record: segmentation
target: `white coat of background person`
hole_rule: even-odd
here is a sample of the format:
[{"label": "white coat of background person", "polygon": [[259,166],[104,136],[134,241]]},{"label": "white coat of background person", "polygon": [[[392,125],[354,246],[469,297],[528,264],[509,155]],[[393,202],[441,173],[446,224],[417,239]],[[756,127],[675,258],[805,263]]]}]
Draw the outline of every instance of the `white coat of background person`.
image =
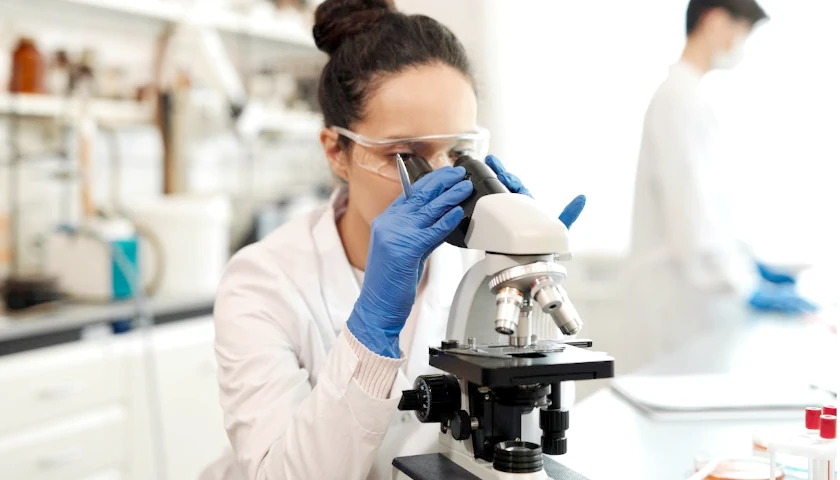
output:
[{"label": "white coat of background person", "polygon": [[[316,45],[330,56],[321,78],[318,97],[326,126],[319,135],[330,167],[343,182],[327,205],[284,225],[263,240],[238,252],[227,267],[218,291],[214,311],[221,405],[232,449],[203,473],[202,479],[250,480],[391,478],[393,457],[437,451],[439,428],[421,424],[411,412],[396,412],[401,390],[410,389],[416,376],[433,372],[428,363],[428,347],[445,337],[449,310],[460,279],[476,259],[474,253],[441,244],[463,217],[459,204],[473,192],[463,168],[452,168],[449,151],[472,142],[476,152],[481,152],[475,88],[464,47],[448,29],[431,18],[397,13],[391,0],[325,0],[316,11],[313,33]],[[435,170],[414,184],[410,199],[402,198],[395,154],[422,156]],[[492,156],[486,161],[512,193],[528,194],[520,182]],[[580,212],[582,201],[575,199],[560,217],[568,227]],[[549,317],[535,327],[544,339],[559,333]]]},{"label": "white coat of background person", "polygon": [[652,98],[646,115],[636,177],[631,254],[625,274],[624,309],[634,321],[627,324],[636,336],[634,355],[623,357],[622,373],[634,369],[660,355],[676,348],[692,335],[746,312],[746,298],[758,282],[755,263],[748,250],[737,241],[727,216],[728,194],[724,186],[726,157],[713,111],[702,95],[701,80],[710,70],[734,68],[743,57],[745,43],[755,24],[767,18],[766,14],[754,0],[690,0],[687,10],[687,42],[681,58]]}]

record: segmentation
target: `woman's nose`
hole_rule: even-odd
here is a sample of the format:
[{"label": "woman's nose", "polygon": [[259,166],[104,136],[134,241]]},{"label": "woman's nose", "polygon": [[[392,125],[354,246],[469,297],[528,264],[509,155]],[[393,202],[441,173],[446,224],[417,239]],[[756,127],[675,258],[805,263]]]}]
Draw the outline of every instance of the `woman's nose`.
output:
[{"label": "woman's nose", "polygon": [[430,164],[434,169],[438,169],[447,166],[452,166],[453,162],[448,152],[440,152],[435,154],[433,158],[428,160]]}]

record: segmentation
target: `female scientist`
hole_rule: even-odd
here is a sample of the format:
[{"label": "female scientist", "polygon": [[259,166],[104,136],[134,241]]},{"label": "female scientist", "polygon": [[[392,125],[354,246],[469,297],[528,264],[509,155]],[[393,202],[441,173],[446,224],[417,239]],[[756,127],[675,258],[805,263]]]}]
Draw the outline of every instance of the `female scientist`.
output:
[{"label": "female scientist", "polygon": [[[395,415],[401,390],[410,389],[415,377],[429,372],[427,347],[444,338],[449,308],[458,283],[471,264],[466,252],[441,243],[463,218],[459,204],[472,193],[471,182],[464,181],[465,171],[448,165],[448,150],[467,141],[486,152],[487,134],[478,127],[476,94],[464,48],[450,30],[429,17],[398,13],[390,0],[327,0],[317,8],[313,33],[317,47],[331,56],[320,79],[319,98],[326,127],[319,136],[332,171],[343,181],[328,205],[287,224],[262,241],[239,252],[231,261],[220,284],[215,305],[216,345],[222,408],[233,451],[205,472],[204,478],[290,479],[340,479],[389,478],[393,457],[430,451],[437,443],[437,428],[423,428],[411,413]],[[437,169],[417,182],[409,200],[402,197],[395,154],[420,155]],[[489,156],[487,162],[512,192],[528,194],[517,178],[506,172],[498,161]],[[570,226],[585,203],[579,196],[560,216]]]}]

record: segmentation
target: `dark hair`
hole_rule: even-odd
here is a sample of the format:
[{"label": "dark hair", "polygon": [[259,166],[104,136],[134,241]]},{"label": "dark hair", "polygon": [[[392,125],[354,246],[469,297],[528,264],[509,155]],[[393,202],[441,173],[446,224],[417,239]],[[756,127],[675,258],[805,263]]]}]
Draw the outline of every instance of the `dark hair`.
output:
[{"label": "dark hair", "polygon": [[474,84],[468,57],[462,44],[449,29],[433,19],[420,15],[406,15],[397,11],[392,0],[326,0],[316,9],[313,35],[317,47],[331,56],[320,77],[318,97],[326,126],[339,126],[347,128],[362,118],[366,101],[385,76],[396,74],[408,68],[438,63],[452,67],[462,73]]},{"label": "dark hair", "polygon": [[703,16],[710,10],[717,8],[721,8],[728,12],[733,18],[749,21],[753,25],[768,18],[768,16],[756,0],[690,0],[687,10],[686,21],[686,26],[687,34],[690,35],[696,30]]}]

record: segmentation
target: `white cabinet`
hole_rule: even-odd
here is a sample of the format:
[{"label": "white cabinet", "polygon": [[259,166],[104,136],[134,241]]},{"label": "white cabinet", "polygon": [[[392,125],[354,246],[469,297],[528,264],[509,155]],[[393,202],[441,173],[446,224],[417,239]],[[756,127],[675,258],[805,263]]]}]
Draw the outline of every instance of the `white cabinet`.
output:
[{"label": "white cabinet", "polygon": [[[124,335],[84,341],[0,357],[0,478],[35,480],[156,480],[161,451],[167,480],[193,480],[208,465],[222,454],[228,443],[223,427],[221,409],[219,405],[213,342],[214,332],[211,317],[203,317],[154,327],[149,333],[137,331]],[[159,434],[156,425],[163,426]]]},{"label": "white cabinet", "polygon": [[119,467],[124,461],[126,438],[125,412],[118,406],[113,406],[59,420],[18,433],[9,435],[0,441],[0,470],[4,478],[15,479],[41,480],[81,479],[105,469]]},{"label": "white cabinet", "polygon": [[110,356],[100,344],[91,342],[79,342],[48,349],[38,350],[0,358],[0,383],[3,392],[0,399],[0,434],[49,419],[118,401],[122,397],[121,376],[122,364]]},{"label": "white cabinet", "polygon": [[[196,479],[203,469],[222,454],[228,442],[223,426],[218,390],[213,345],[214,332],[211,318],[206,317],[155,327],[151,335],[145,337],[141,331],[122,337],[118,346],[128,362],[130,380],[127,384],[129,408],[132,412],[131,423],[131,436],[134,447],[129,466],[132,479],[141,480],[157,478],[156,465],[162,451],[168,479]],[[149,357],[154,361],[154,384],[149,383],[147,364]],[[162,439],[155,428],[155,408],[159,411]],[[159,398],[157,404],[150,403],[154,397]],[[149,387],[153,388],[153,396],[149,395]],[[162,440],[162,449],[157,447]]]},{"label": "white cabinet", "polygon": [[113,357],[100,342],[77,342],[72,344],[27,352],[0,358],[0,383],[2,390],[0,397],[0,470],[2,478],[40,480],[79,479],[105,471],[122,468],[126,458],[127,425],[122,372],[125,365],[121,358]]}]

